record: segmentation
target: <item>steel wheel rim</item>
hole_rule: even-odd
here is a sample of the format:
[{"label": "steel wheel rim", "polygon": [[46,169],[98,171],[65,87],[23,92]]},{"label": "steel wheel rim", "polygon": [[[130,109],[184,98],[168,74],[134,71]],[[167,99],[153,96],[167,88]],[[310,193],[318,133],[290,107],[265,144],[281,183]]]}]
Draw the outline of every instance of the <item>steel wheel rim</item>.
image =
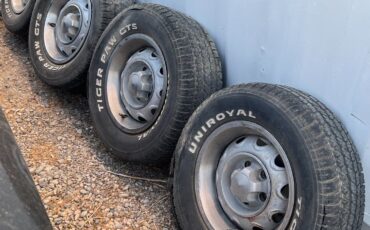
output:
[{"label": "steel wheel rim", "polygon": [[167,91],[167,68],[164,56],[160,48],[154,40],[148,36],[143,34],[135,34],[129,36],[120,42],[113,52],[108,65],[106,85],[106,95],[108,103],[110,115],[118,126],[128,133],[134,133],[141,132],[149,128],[155,123],[163,108]]},{"label": "steel wheel rim", "polygon": [[[203,218],[212,229],[233,229],[237,228],[248,229],[285,229],[289,222],[292,212],[294,204],[294,180],[292,170],[288,159],[284,151],[272,134],[262,127],[254,123],[245,121],[233,121],[225,124],[216,129],[206,140],[200,150],[197,160],[195,175],[195,188],[198,205]],[[265,173],[265,179],[271,186],[265,191],[264,202],[256,210],[251,211],[244,207],[242,203],[237,196],[230,197],[230,187],[231,183],[224,187],[226,177],[223,173],[231,171],[226,167],[232,167],[233,163],[239,164],[238,169],[243,170],[239,165],[247,160],[242,161],[243,157],[247,159],[253,159],[256,163],[263,164],[261,168]],[[272,169],[280,170],[285,172],[288,186],[283,188],[279,187],[280,183],[276,182],[277,175],[271,175]],[[246,149],[249,151],[241,151],[243,148],[243,142],[249,142],[251,147],[254,141],[255,144],[259,138],[269,145],[259,148],[256,143],[257,147],[254,152],[250,153],[251,149]],[[285,168],[277,167],[273,153],[262,152],[268,148],[274,149],[279,156]],[[276,204],[281,204],[282,202],[283,206],[277,207]],[[241,148],[236,148],[237,144]]]},{"label": "steel wheel rim", "polygon": [[89,32],[91,24],[92,12],[92,7],[91,0],[64,0],[60,1],[52,1],[47,14],[44,24],[44,44],[47,54],[55,64],[65,64],[76,56],[85,42]]},{"label": "steel wheel rim", "polygon": [[27,5],[29,1],[30,0],[10,0],[11,6],[13,10],[14,13],[17,14],[21,14],[23,12]]}]

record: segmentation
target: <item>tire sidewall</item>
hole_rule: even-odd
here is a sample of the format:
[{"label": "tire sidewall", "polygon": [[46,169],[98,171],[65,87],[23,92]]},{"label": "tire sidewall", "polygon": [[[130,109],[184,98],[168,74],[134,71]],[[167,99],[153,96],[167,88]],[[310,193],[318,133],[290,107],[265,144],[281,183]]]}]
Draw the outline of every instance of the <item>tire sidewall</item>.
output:
[{"label": "tire sidewall", "polygon": [[23,29],[24,28],[28,28],[28,24],[30,20],[31,16],[35,3],[36,0],[30,0],[27,5],[25,9],[19,15],[14,12],[10,2],[12,0],[3,0],[1,4],[1,10],[2,16],[6,26],[10,31],[14,32],[18,32],[18,31]]},{"label": "tire sidewall", "polygon": [[42,80],[46,81],[49,85],[62,86],[74,81],[76,77],[85,73],[87,70],[90,63],[91,57],[97,41],[102,30],[103,19],[102,4],[100,0],[91,0],[92,7],[91,22],[89,31],[84,43],[76,55],[66,63],[60,64],[55,63],[49,56],[46,50],[44,40],[44,26],[47,14],[52,0],[45,0],[41,1],[38,1],[32,16],[30,28],[29,39],[30,54],[35,70]]},{"label": "tire sidewall", "polygon": [[[183,229],[194,229],[207,226],[207,221],[202,218],[200,205],[197,202],[197,198],[195,188],[195,173],[198,155],[202,146],[213,131],[224,124],[233,121],[248,121],[260,125],[268,131],[275,137],[286,153],[292,169],[295,186],[295,192],[293,212],[287,229],[311,229],[311,226],[315,226],[317,208],[317,188],[312,160],[301,136],[293,122],[291,117],[287,116],[284,112],[273,104],[264,99],[248,93],[242,93],[234,95],[226,95],[207,101],[199,112],[195,113],[184,130],[175,153],[174,185],[175,203],[176,207],[181,207],[182,212],[178,213]],[[198,144],[195,140],[194,137],[199,131],[203,133],[203,137]],[[214,119],[217,123],[211,127],[207,126],[207,120]],[[200,127],[207,127],[207,133],[204,133]],[[221,121],[216,118],[226,116]],[[194,143],[198,146],[194,152]],[[233,116],[230,116],[232,110],[234,112]]]},{"label": "tire sidewall", "polygon": [[[117,16],[112,22],[103,35],[95,52],[91,67],[89,71],[89,103],[92,116],[97,132],[104,142],[112,151],[128,160],[145,160],[147,153],[156,151],[152,146],[158,146],[158,142],[171,130],[167,128],[173,126],[172,119],[177,107],[176,102],[176,96],[179,83],[177,77],[177,60],[173,45],[170,41],[169,33],[159,18],[153,16],[147,11],[135,9],[128,9]],[[131,134],[122,130],[110,114],[108,103],[106,96],[107,71],[109,64],[109,60],[118,44],[124,39],[129,36],[138,33],[145,34],[153,39],[162,51],[166,64],[168,74],[166,98],[161,112],[152,126],[146,130],[139,133]],[[117,40],[113,45],[112,40]],[[121,151],[125,148],[125,152]]]}]

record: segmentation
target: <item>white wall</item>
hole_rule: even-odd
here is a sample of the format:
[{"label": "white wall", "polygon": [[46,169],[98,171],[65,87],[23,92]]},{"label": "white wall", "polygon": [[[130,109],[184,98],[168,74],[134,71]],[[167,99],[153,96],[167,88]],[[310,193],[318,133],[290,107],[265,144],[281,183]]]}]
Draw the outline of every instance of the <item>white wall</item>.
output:
[{"label": "white wall", "polygon": [[[142,0],[142,2],[153,2],[163,4],[182,11],[196,19],[208,30],[215,40],[223,58],[228,85],[250,82],[265,82],[289,85],[308,92],[321,100],[335,112],[343,121],[355,141],[363,162],[364,171],[366,175],[366,186],[370,187],[370,110],[370,0],[364,0],[228,0]],[[367,188],[365,221],[370,224],[370,194]]]}]

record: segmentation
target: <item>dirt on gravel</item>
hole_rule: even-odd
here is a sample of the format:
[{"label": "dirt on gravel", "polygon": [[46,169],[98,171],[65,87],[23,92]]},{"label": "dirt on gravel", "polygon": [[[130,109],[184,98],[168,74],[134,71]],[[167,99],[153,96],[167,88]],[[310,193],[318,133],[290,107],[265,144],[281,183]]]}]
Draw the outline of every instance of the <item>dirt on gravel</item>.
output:
[{"label": "dirt on gravel", "polygon": [[[163,169],[137,164],[122,161],[109,153],[95,134],[90,117],[86,96],[82,93],[66,91],[49,87],[37,78],[33,70],[29,59],[26,36],[17,36],[6,31],[0,18],[0,105],[3,109],[10,124],[42,198],[53,226],[57,229],[177,229],[170,193],[166,186],[162,181],[167,179],[168,169]],[[159,181],[147,181],[139,178],[162,179]],[[127,177],[118,174],[132,176]]]}]

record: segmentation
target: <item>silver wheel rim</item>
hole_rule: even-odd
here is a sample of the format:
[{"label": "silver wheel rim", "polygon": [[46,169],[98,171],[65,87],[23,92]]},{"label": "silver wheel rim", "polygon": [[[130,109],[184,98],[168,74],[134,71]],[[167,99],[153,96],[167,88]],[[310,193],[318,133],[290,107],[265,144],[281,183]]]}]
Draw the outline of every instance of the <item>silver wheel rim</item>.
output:
[{"label": "silver wheel rim", "polygon": [[167,69],[164,57],[161,50],[154,40],[148,36],[143,34],[134,34],[122,40],[112,54],[108,67],[107,86],[106,90],[109,108],[112,117],[119,126],[129,132],[135,132],[149,128],[156,120],[162,110],[167,89]]},{"label": "silver wheel rim", "polygon": [[292,170],[288,159],[284,151],[274,136],[265,129],[257,124],[245,121],[233,121],[225,124],[216,129],[207,139],[200,150],[196,165],[195,182],[196,194],[201,213],[209,226],[215,229],[233,229],[237,228],[258,230],[285,229],[290,219],[294,204],[294,180]]},{"label": "silver wheel rim", "polygon": [[48,55],[52,60],[54,62],[58,64],[65,64],[76,56],[86,40],[91,24],[92,11],[91,0],[63,0],[61,1],[54,1],[52,2],[47,14],[44,26],[44,44]]},{"label": "silver wheel rim", "polygon": [[29,1],[30,0],[10,0],[11,6],[13,10],[14,13],[17,14],[21,14],[23,12],[27,5]]}]

